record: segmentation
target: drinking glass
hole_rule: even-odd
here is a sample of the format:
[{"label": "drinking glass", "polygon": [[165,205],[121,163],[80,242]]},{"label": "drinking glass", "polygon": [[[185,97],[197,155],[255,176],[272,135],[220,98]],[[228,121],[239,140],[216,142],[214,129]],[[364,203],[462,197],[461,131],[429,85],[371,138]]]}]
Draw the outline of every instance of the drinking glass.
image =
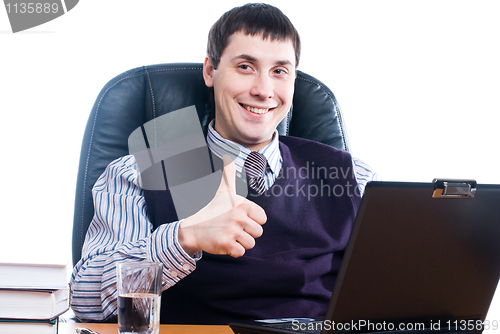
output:
[{"label": "drinking glass", "polygon": [[117,264],[118,315],[118,331],[122,334],[158,334],[159,328],[161,297],[162,267],[162,263],[150,262],[123,262]]}]

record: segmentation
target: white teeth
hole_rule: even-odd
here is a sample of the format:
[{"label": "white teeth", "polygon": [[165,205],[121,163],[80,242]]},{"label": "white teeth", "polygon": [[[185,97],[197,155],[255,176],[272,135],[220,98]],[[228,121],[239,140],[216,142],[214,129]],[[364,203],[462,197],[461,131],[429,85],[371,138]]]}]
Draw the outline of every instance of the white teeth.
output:
[{"label": "white teeth", "polygon": [[268,112],[270,110],[268,109],[264,109],[256,108],[245,105],[243,105],[247,110],[257,114],[264,114]]}]

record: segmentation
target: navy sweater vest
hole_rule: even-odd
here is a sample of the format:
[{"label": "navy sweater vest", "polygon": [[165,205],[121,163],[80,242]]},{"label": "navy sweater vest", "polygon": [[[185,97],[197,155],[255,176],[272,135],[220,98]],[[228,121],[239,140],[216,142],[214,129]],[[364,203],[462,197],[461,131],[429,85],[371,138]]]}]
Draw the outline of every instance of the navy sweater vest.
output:
[{"label": "navy sweater vest", "polygon": [[[360,201],[350,154],[323,144],[293,137],[280,137],[280,148],[283,159],[282,171],[272,187],[259,197],[250,188],[247,198],[264,208],[268,219],[263,228],[263,235],[257,239],[255,247],[239,258],[204,253],[195,271],[162,294],[161,323],[194,324],[226,324],[232,321],[284,317],[319,317],[325,315],[343,255]],[[173,203],[168,191],[144,191],[150,217],[155,226],[177,220]]]}]

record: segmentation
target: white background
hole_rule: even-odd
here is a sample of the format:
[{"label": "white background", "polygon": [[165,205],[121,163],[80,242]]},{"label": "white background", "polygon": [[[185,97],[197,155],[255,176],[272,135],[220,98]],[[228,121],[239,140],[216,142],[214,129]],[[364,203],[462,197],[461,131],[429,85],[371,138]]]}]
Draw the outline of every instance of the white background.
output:
[{"label": "white background", "polygon": [[[496,1],[425,0],[347,1],[269,1],[288,15],[301,35],[303,47],[300,69],[324,82],[335,94],[343,111],[353,154],[376,168],[384,180],[429,181],[434,177],[473,178],[482,183],[500,183],[498,146],[500,139],[498,125],[500,106],[500,3]],[[202,62],[205,55],[206,39],[209,28],[224,11],[245,2],[239,1],[168,1],[82,0],[75,8],[62,17],[24,32],[12,34],[6,12],[0,7],[0,55],[1,169],[2,191],[0,233],[0,261],[41,259],[70,260],[74,194],[81,141],[86,121],[95,99],[106,82],[116,75],[133,67],[164,62]],[[500,320],[500,302],[497,297],[488,318]]]}]

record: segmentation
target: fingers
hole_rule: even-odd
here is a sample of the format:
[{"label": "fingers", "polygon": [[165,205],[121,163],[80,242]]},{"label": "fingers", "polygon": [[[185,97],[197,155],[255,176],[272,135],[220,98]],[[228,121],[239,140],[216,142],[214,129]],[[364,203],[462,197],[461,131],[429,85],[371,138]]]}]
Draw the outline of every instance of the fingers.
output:
[{"label": "fingers", "polygon": [[199,229],[195,229],[194,233],[203,232],[203,235],[199,235],[202,244],[201,249],[206,252],[214,254],[227,254],[236,258],[244,255],[246,251],[253,248],[256,242],[255,239],[263,235],[263,227],[259,223],[248,217],[245,206],[238,206],[236,209],[229,213],[216,217],[213,221],[209,222],[205,225],[203,230]]},{"label": "fingers", "polygon": [[251,237],[255,239],[261,237],[263,233],[263,228],[261,225],[254,223],[256,222],[251,222],[253,223],[248,224],[243,230],[245,234],[247,234]]},{"label": "fingers", "polygon": [[[242,231],[234,241],[230,244],[225,247],[227,254],[231,256],[236,258],[244,255],[247,250],[252,249],[255,245],[255,241],[254,237],[250,235],[247,231]],[[259,228],[261,228],[261,225],[254,224]],[[260,232],[259,236],[263,233]]]},{"label": "fingers", "polygon": [[267,217],[264,210],[259,206],[252,202],[247,200],[247,202],[240,204],[237,208],[241,210],[240,212],[241,216],[237,217],[238,216],[233,217],[234,220],[238,222],[239,227],[248,234],[254,238],[258,238],[262,235],[263,231],[262,225],[266,223]]},{"label": "fingers", "polygon": [[263,235],[263,229],[262,225],[266,222],[267,217],[263,209],[253,202],[247,200],[238,206],[237,210],[241,216],[239,218],[237,215],[230,218],[235,223],[233,233],[232,231],[233,236],[230,243],[225,245],[225,248],[228,255],[236,258],[244,255],[246,250],[252,249],[255,245],[255,239]]},{"label": "fingers", "polygon": [[229,248],[227,254],[235,258],[242,257],[245,253],[246,249],[240,244],[237,242],[235,242],[232,248]]},{"label": "fingers", "polygon": [[247,216],[260,225],[261,225],[265,224],[267,220],[267,216],[263,208],[256,204],[248,200],[247,199],[247,203],[242,204],[247,206],[246,208]]},{"label": "fingers", "polygon": [[[256,242],[255,239],[261,237],[263,233],[263,229],[262,224],[264,224],[266,217],[264,212],[262,212],[263,216],[263,219],[260,219],[259,222],[256,221],[249,216],[247,216],[243,219],[240,220],[235,228],[237,232],[233,232],[234,234],[232,239],[234,241],[226,246],[227,253],[233,257],[239,257],[244,255],[245,251],[253,248]],[[255,210],[260,214],[260,210]],[[257,208],[261,209],[260,207]]]}]

